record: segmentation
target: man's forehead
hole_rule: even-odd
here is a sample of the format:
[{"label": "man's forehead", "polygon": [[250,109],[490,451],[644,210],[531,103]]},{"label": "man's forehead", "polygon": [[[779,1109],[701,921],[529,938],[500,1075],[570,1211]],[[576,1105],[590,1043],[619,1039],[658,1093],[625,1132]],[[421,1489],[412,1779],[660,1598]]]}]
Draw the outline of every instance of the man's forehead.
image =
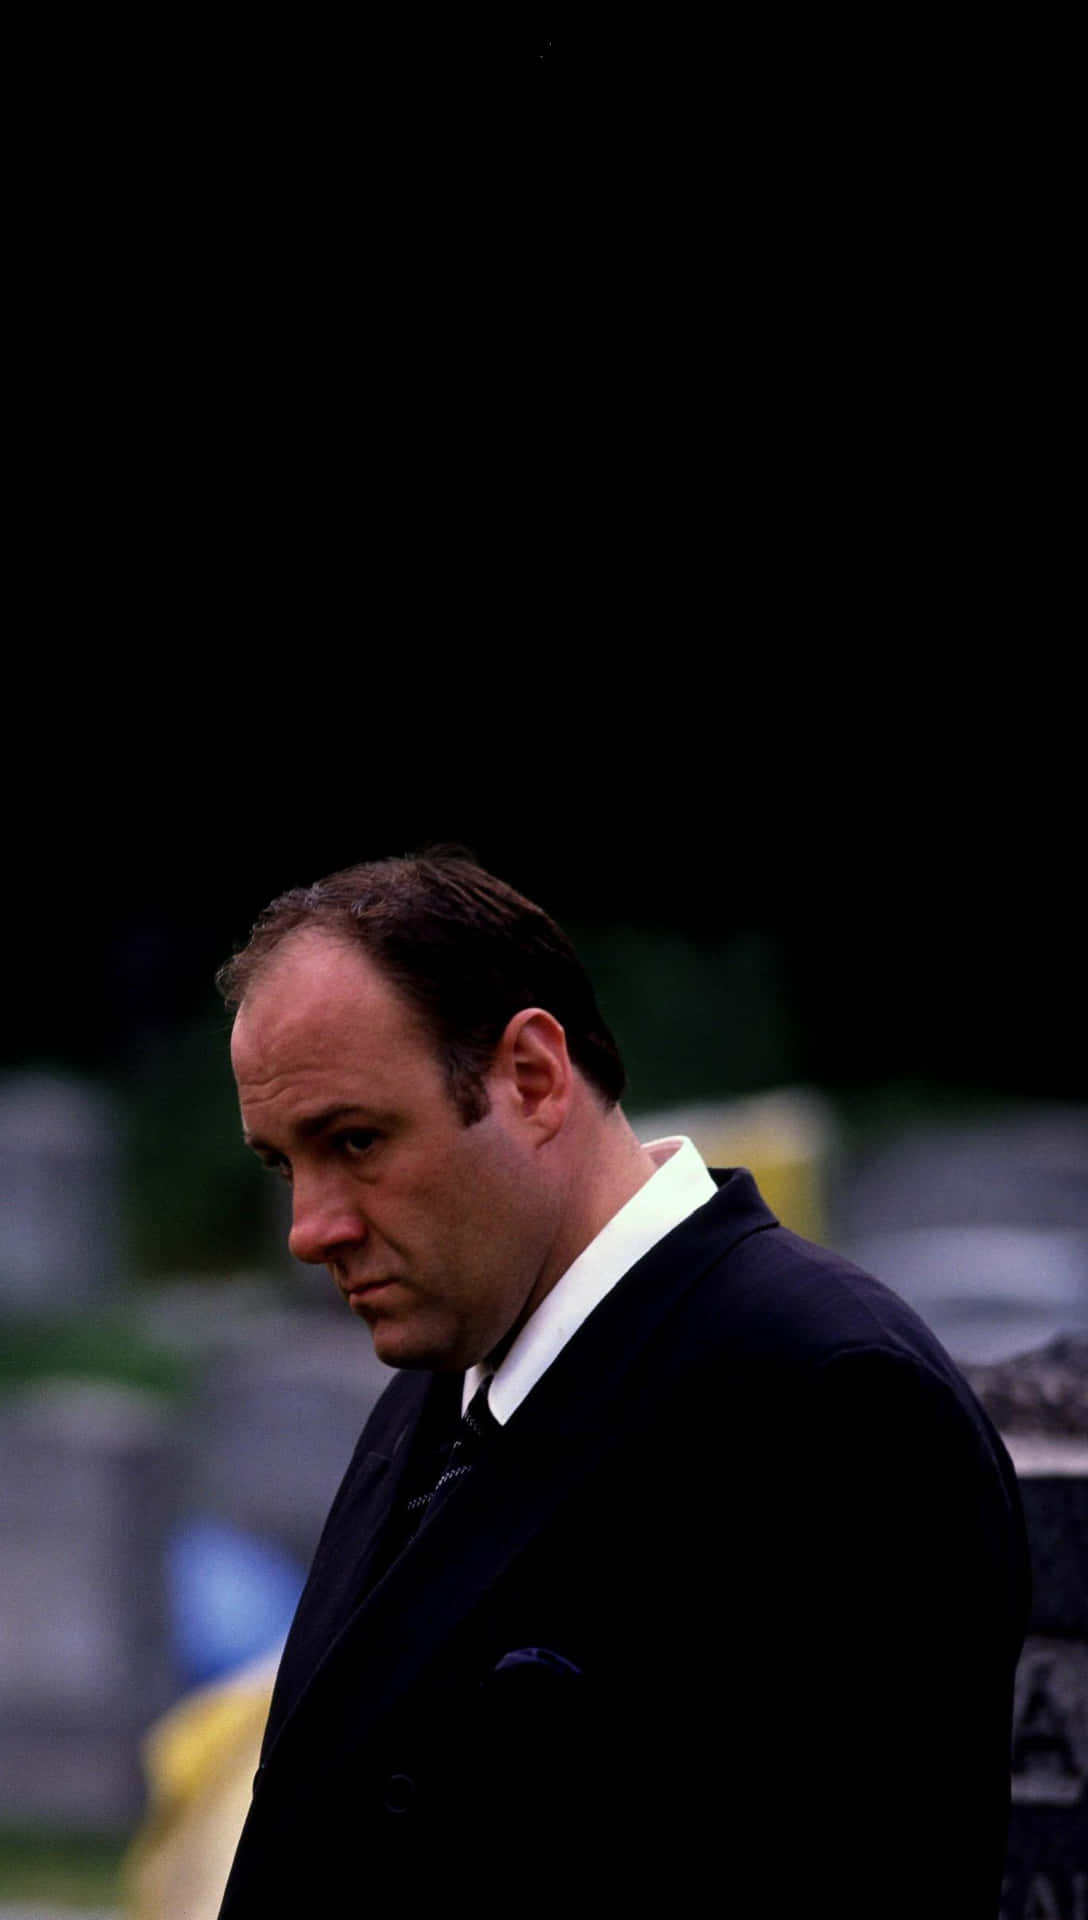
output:
[{"label": "man's forehead", "polygon": [[402,998],[365,950],[324,929],[304,927],[291,932],[267,955],[248,987],[238,1013],[268,1010],[269,1006],[289,1008],[306,1005],[310,1000],[363,1006],[372,1001],[395,1004]]},{"label": "man's forehead", "polygon": [[326,1037],[331,1045],[350,1028],[356,1036],[391,1037],[402,1043],[425,1037],[415,1011],[364,950],[324,930],[307,928],[291,932],[269,955],[247,989],[233,1024],[231,1051],[236,1066],[255,1050],[297,1042],[319,1047]]}]

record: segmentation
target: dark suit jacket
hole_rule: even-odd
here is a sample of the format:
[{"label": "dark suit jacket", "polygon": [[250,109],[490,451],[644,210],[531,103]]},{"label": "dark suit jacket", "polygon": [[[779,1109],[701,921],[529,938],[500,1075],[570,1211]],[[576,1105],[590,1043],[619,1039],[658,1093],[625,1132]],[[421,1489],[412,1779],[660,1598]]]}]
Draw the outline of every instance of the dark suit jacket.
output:
[{"label": "dark suit jacket", "polygon": [[410,1913],[441,1893],[489,1886],[505,1907],[658,1898],[745,1917],[828,1913],[957,1920],[996,1916],[1004,1851],[1012,1681],[1027,1609],[1027,1563],[1016,1483],[999,1439],[935,1339],[903,1303],[872,1279],[779,1226],[745,1171],[727,1173],[717,1196],[651,1250],[602,1301],[512,1417],[488,1454],[384,1572],[381,1540],[415,1447],[431,1421],[459,1410],[460,1378],[398,1373],[368,1423],[327,1521],[281,1664],[251,1810],[222,1909],[223,1920],[280,1913],[361,1913],[388,1897]]}]

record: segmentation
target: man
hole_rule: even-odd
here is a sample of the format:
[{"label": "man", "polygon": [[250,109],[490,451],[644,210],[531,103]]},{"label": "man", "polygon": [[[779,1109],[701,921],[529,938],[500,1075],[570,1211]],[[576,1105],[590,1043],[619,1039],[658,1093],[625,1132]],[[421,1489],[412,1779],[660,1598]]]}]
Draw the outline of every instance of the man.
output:
[{"label": "man", "polygon": [[280,1667],[251,1808],[225,1898],[223,1917],[362,1911],[381,1896],[410,1912],[459,1893],[504,1909],[658,1900],[741,1915],[995,1916],[1004,1854],[1012,1681],[1026,1610],[1026,1559],[1015,1482],[1001,1443],[936,1341],[880,1284],[779,1226],[743,1170],[709,1174],[689,1141],[637,1142],[618,1105],[624,1071],[591,989],[564,935],[544,913],[465,858],[441,853],[353,868],[272,904],[220,979],[235,1014],[232,1055],[248,1144],[293,1187],[292,1252],[323,1265],[396,1374],[368,1424],[331,1510]]}]

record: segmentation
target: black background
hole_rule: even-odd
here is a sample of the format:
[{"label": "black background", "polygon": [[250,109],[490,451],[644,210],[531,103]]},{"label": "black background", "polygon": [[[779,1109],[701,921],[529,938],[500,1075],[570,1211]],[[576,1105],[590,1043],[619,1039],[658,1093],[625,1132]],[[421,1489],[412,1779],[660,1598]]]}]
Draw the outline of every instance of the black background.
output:
[{"label": "black background", "polygon": [[438,838],[460,840],[599,944],[608,924],[669,929],[713,955],[741,934],[770,937],[792,1015],[783,1071],[832,1084],[873,1085],[895,1075],[1074,1099],[1083,1095],[1080,653],[1069,476],[1068,126],[1062,47],[1012,31],[888,20],[879,32],[787,22],[694,35],[665,24],[584,26],[553,13],[512,32],[386,24],[340,42],[316,29],[35,27],[15,45],[20,98],[10,376],[15,445],[4,809],[10,906],[7,1060],[56,1059],[119,1072],[182,1022],[211,1017],[210,973],[272,892],[348,861]]}]

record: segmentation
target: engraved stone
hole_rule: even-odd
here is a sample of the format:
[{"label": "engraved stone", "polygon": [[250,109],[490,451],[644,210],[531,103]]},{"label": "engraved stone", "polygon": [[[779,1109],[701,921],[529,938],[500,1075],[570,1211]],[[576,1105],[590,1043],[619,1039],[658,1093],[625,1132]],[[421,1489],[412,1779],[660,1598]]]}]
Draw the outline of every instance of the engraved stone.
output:
[{"label": "engraved stone", "polygon": [[1003,1432],[1019,1476],[1031,1555],[1033,1588],[1030,1627],[1016,1677],[1012,1751],[1012,1799],[1009,1849],[1000,1920],[1088,1920],[1088,1338],[1066,1335],[1033,1352],[996,1366],[969,1369],[970,1382]]}]

